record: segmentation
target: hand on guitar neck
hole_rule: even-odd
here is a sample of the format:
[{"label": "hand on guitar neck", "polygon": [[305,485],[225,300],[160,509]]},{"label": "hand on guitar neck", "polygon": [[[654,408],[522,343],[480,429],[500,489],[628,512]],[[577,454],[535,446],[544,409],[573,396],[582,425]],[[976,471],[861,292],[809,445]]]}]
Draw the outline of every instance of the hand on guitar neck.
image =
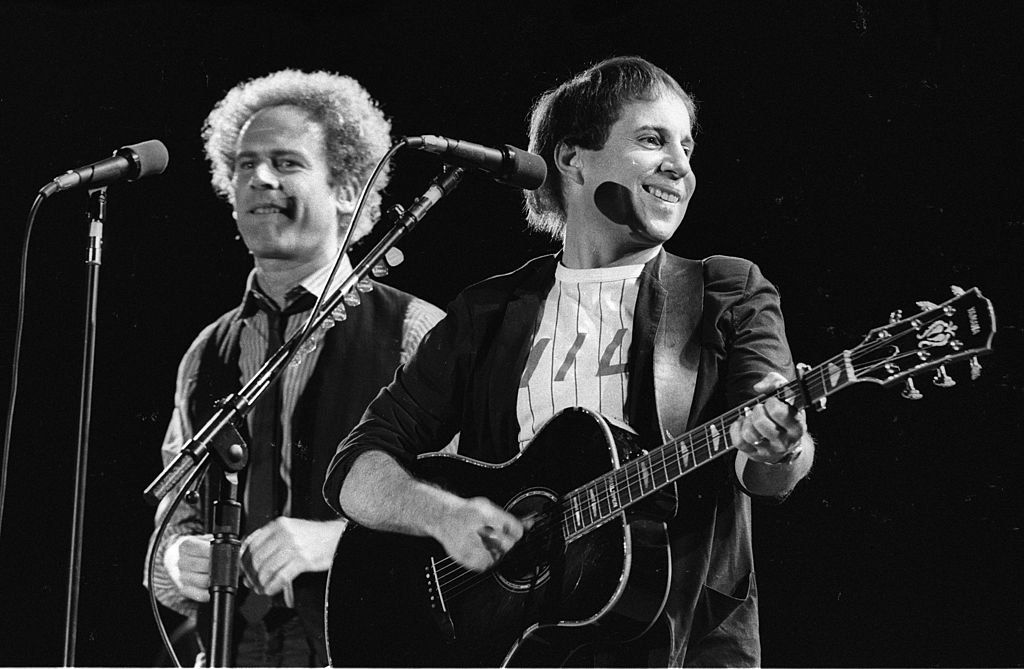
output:
[{"label": "hand on guitar neck", "polygon": [[[787,495],[808,471],[813,460],[814,443],[806,427],[805,411],[772,396],[744,411],[730,427],[730,439],[739,452],[735,465],[737,478],[748,491],[757,495],[778,497]],[[765,396],[786,385],[789,381],[779,373],[771,372],[752,388],[756,392]]]}]

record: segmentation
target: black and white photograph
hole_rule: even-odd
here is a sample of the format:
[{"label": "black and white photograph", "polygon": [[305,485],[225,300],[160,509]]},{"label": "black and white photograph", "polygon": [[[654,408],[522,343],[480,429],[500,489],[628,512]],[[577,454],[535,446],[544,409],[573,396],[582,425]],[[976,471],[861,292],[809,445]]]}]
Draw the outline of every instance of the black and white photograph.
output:
[{"label": "black and white photograph", "polygon": [[0,151],[7,159],[0,307],[0,372],[5,424],[0,480],[0,666],[771,667],[1024,667],[1024,418],[1024,5],[1008,0],[585,1],[455,2],[12,0],[0,12]]}]

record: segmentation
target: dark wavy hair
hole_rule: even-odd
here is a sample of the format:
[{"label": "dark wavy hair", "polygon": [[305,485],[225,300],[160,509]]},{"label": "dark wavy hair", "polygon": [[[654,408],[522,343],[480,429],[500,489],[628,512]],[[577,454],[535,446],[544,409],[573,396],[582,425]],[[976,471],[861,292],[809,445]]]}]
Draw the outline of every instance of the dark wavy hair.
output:
[{"label": "dark wavy hair", "polygon": [[692,126],[691,131],[696,132],[696,103],[674,78],[658,67],[640,57],[624,56],[606,59],[586,69],[560,85],[542,94],[535,103],[529,115],[529,150],[543,157],[548,168],[546,181],[539,189],[525,192],[525,210],[529,227],[549,234],[556,239],[563,239],[566,216],[561,176],[554,163],[555,149],[562,143],[590,150],[599,150],[605,145],[611,127],[619,118],[623,106],[627,103],[640,100],[653,101],[666,91],[677,94],[689,111]]},{"label": "dark wavy hair", "polygon": [[[323,129],[326,157],[334,184],[345,184],[358,194],[379,161],[391,145],[391,126],[376,102],[359,82],[348,76],[322,71],[308,72],[286,69],[236,85],[218,102],[205,121],[202,133],[207,158],[211,166],[211,183],[216,192],[233,204],[234,192],[232,186],[239,135],[245,123],[258,111],[272,106],[291,105],[304,109]],[[382,190],[387,185],[389,176],[386,167],[376,182],[374,191],[368,194],[366,207],[353,232],[353,240],[360,238],[371,230],[378,217]]]}]

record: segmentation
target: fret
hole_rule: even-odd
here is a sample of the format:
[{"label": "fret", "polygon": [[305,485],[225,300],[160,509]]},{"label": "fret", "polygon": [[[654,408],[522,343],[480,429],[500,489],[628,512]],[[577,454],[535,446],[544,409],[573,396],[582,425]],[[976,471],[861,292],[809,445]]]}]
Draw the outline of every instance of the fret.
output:
[{"label": "fret", "polygon": [[594,522],[600,515],[597,509],[597,501],[594,488],[590,486],[585,487],[586,503],[582,511],[583,511],[582,515],[584,519],[584,524],[588,525]]},{"label": "fret", "polygon": [[[639,479],[636,475],[636,467],[632,462],[619,469],[615,470],[614,475],[616,482],[616,489],[620,508],[629,504],[643,493],[642,486]],[[640,486],[635,495],[634,488],[638,487],[632,481],[636,481]],[[624,503],[622,497],[624,492],[626,499]]]},{"label": "fret", "polygon": [[603,518],[611,514],[615,508],[613,478],[605,476],[600,479],[600,484],[603,489],[598,495],[598,508],[599,510],[598,517]]},{"label": "fret", "polygon": [[678,448],[672,448],[666,451],[666,472],[667,480],[672,480],[680,476],[683,470],[681,466],[680,455]]}]

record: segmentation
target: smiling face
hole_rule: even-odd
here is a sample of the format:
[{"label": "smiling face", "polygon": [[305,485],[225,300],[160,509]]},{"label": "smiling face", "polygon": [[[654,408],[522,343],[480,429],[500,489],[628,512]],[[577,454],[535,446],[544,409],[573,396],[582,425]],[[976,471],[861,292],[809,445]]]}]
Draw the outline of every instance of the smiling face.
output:
[{"label": "smiling face", "polygon": [[574,236],[588,240],[589,245],[599,244],[609,249],[629,252],[655,247],[667,241],[680,225],[697,182],[689,162],[694,145],[691,129],[691,118],[686,104],[675,93],[663,92],[653,101],[639,100],[623,104],[619,118],[610,128],[607,140],[601,149],[570,148],[565,161],[569,171],[566,188],[567,242]]},{"label": "smiling face", "polygon": [[293,265],[327,262],[336,254],[339,239],[338,188],[332,185],[324,148],[323,131],[319,124],[310,121],[305,111],[293,106],[277,106],[260,110],[248,121],[239,137],[233,182],[236,220],[239,231],[257,263],[278,261]]}]

